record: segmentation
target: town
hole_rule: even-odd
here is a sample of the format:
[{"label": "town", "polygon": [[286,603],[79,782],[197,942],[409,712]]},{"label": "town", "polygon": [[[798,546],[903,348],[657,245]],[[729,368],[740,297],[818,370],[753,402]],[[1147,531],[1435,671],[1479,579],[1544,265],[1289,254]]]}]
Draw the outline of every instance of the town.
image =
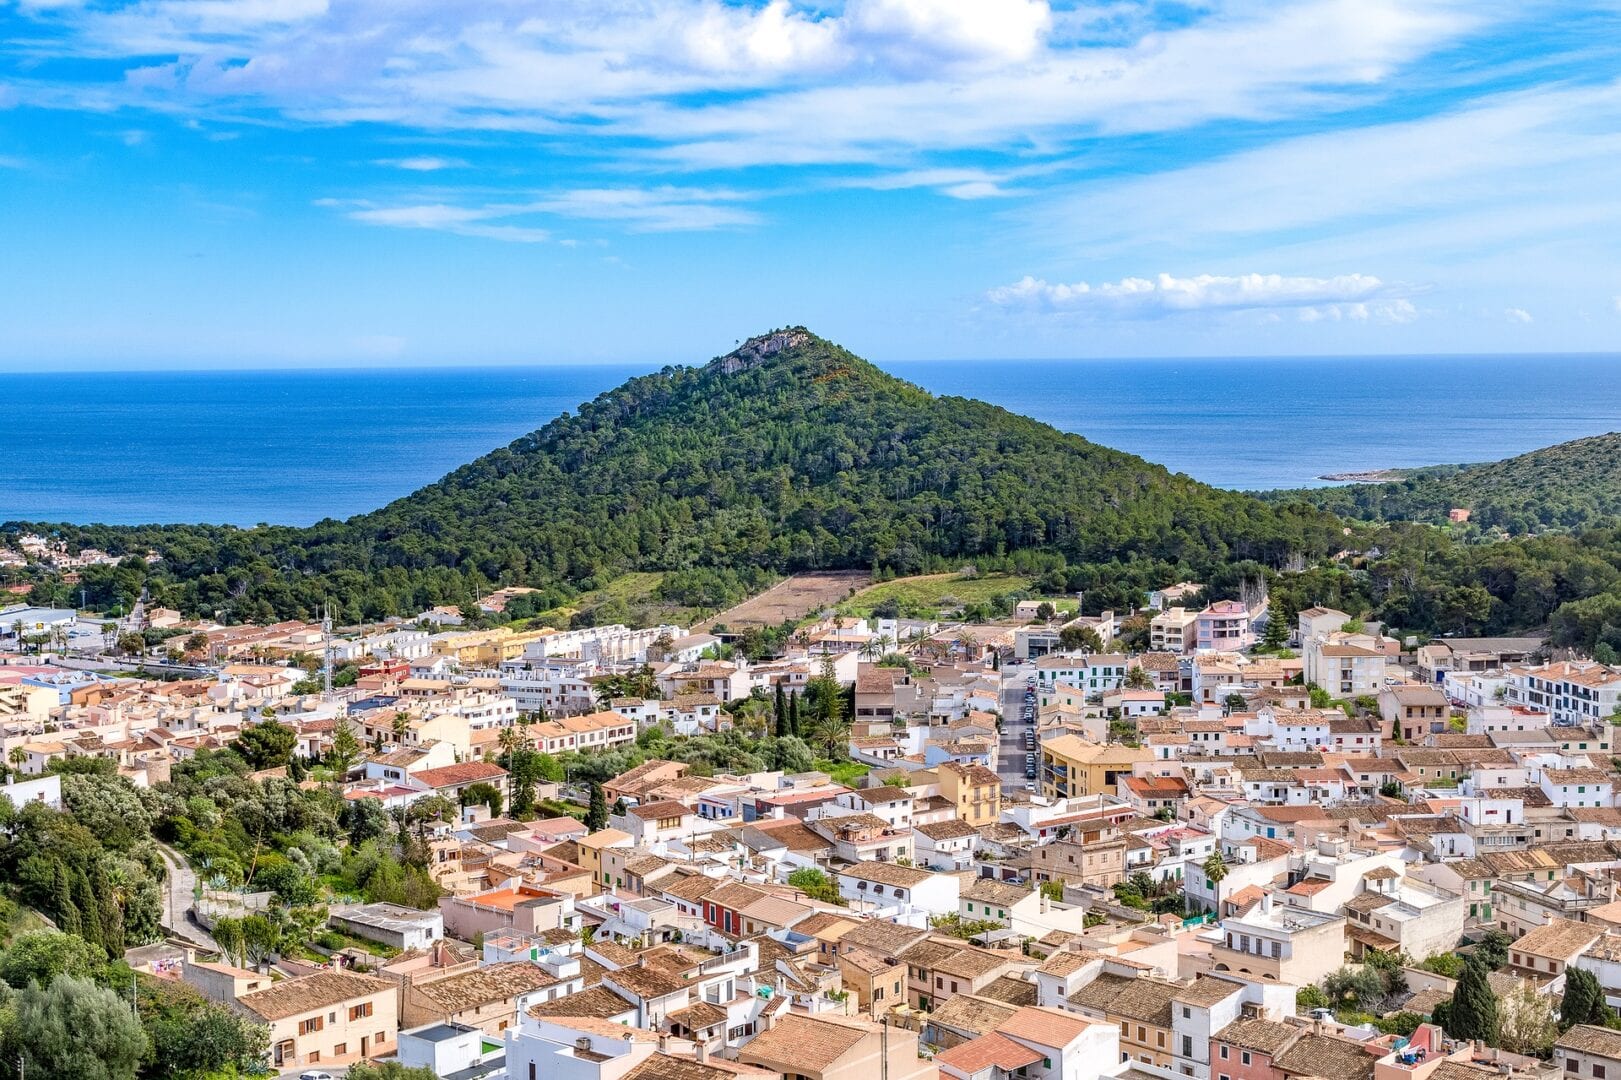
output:
[{"label": "town", "polygon": [[[18,603],[0,613],[0,731],[11,819],[62,811],[87,822],[109,801],[144,819],[164,868],[145,934],[135,899],[96,920],[110,955],[117,922],[131,982],[183,991],[242,1022],[245,1056],[279,1074],[583,1080],[929,1079],[1464,1080],[1501,1076],[1603,1080],[1621,1058],[1621,829],[1611,737],[1621,713],[1621,669],[1552,649],[1543,637],[1399,639],[1355,612],[1211,596],[1201,583],[1164,583],[1143,611],[1082,613],[1079,597],[1005,596],[989,618],[844,613],[806,610],[776,650],[750,660],[740,625],[519,627],[494,619],[527,590],[493,591],[474,612],[442,607],[374,626],[220,624],[141,603],[103,617]],[[287,835],[250,835],[246,821],[277,800],[305,800]],[[54,923],[86,927],[97,900],[66,889]]]}]

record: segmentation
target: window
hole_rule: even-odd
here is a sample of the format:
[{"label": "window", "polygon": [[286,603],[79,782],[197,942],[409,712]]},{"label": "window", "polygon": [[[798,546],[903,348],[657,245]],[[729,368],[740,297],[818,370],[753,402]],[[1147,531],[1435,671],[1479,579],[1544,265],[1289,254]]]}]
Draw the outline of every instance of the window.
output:
[{"label": "window", "polygon": [[1229,1055],[1229,1049],[1227,1045],[1223,1044],[1219,1046],[1219,1057],[1224,1060],[1228,1059]]},{"label": "window", "polygon": [[373,1002],[366,1002],[350,1008],[348,1014],[349,1021],[354,1021],[358,1019],[367,1018],[373,1015]]},{"label": "window", "polygon": [[1156,1043],[1159,1048],[1164,1048],[1166,1044],[1165,1034],[1162,1030],[1156,1033]]},{"label": "window", "polygon": [[347,1043],[339,1043],[334,1046],[334,1052],[335,1056],[341,1056],[347,1053]]},{"label": "window", "polygon": [[1606,1072],[1605,1066],[1595,1063],[1592,1066],[1592,1075],[1599,1080],[1603,1080]]},{"label": "window", "polygon": [[1251,1064],[1251,1055],[1249,1051],[1243,1051],[1241,1054],[1241,1063],[1247,1066]]},{"label": "window", "polygon": [[1185,1034],[1182,1038],[1182,1052],[1181,1056],[1190,1057],[1193,1055],[1192,1042],[1192,1037]]},{"label": "window", "polygon": [[298,1026],[298,1032],[301,1036],[322,1030],[324,1027],[324,1020],[320,1017],[314,1017],[300,1022]]}]

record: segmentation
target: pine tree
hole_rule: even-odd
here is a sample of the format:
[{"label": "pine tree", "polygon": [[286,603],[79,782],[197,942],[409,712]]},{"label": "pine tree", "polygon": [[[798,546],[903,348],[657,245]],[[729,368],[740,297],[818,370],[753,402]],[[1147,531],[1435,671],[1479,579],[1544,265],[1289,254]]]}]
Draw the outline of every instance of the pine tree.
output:
[{"label": "pine tree", "polygon": [[1466,966],[1458,982],[1446,1016],[1446,1033],[1455,1039],[1462,1040],[1480,1039],[1489,1044],[1495,1041],[1498,1021],[1496,1000],[1489,985],[1485,965],[1471,960]]},{"label": "pine tree", "polygon": [[593,780],[590,791],[590,800],[584,822],[589,832],[594,833],[607,827],[609,810],[604,790],[600,783]]},{"label": "pine tree", "polygon": [[1269,614],[1260,644],[1261,650],[1271,652],[1279,651],[1287,644],[1288,630],[1281,607],[1277,600],[1273,600],[1269,608]]}]

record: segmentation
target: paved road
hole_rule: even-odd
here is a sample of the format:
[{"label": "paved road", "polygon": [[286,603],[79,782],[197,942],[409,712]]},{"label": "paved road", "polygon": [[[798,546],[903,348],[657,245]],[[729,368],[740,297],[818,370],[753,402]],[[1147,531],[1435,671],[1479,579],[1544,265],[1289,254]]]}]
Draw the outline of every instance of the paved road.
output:
[{"label": "paved road", "polygon": [[1013,680],[1003,689],[1002,702],[1003,725],[998,753],[997,769],[1004,791],[1022,790],[1029,781],[1025,775],[1025,731],[1034,729],[1023,720],[1024,698],[1024,686],[1028,684],[1028,679]]},{"label": "paved road", "polygon": [[195,942],[205,948],[217,951],[218,946],[204,928],[189,917],[194,907],[197,881],[196,876],[183,856],[172,848],[160,843],[157,848],[167,868],[168,878],[162,891],[163,907],[162,925],[172,933]]}]

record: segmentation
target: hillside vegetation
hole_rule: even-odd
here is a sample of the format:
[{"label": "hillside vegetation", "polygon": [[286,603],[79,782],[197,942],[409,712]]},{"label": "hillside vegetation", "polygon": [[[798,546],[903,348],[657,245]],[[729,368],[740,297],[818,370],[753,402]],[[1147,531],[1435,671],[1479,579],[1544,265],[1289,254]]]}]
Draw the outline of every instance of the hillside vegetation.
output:
[{"label": "hillside vegetation", "polygon": [[632,380],[534,432],[375,512],[309,527],[52,527],[71,542],[134,554],[155,548],[163,560],[150,570],[132,560],[108,573],[86,575],[85,587],[130,598],[147,582],[157,603],[246,621],[314,614],[330,599],[342,623],[415,612],[433,603],[467,603],[493,583],[524,583],[543,589],[534,610],[558,608],[630,571],[660,572],[655,598],[672,606],[715,609],[792,571],[855,567],[895,575],[958,569],[967,560],[995,561],[1023,551],[1049,554],[1046,567],[1120,560],[1138,565],[1145,580],[1173,568],[1196,574],[1245,559],[1270,567],[1320,557],[1340,543],[1338,521],[1312,507],[1269,505],[1248,495],[1214,489],[1142,460],[975,400],[930,395],[801,328],[765,335],[702,367],[673,367]]},{"label": "hillside vegetation", "polygon": [[1472,525],[1518,534],[1615,524],[1621,517],[1621,432],[1567,442],[1500,461],[1467,465],[1439,466],[1402,472],[1397,480],[1300,491],[1268,492],[1264,497],[1275,502],[1301,501],[1348,518],[1379,521],[1446,522],[1450,509],[1468,508]]}]

